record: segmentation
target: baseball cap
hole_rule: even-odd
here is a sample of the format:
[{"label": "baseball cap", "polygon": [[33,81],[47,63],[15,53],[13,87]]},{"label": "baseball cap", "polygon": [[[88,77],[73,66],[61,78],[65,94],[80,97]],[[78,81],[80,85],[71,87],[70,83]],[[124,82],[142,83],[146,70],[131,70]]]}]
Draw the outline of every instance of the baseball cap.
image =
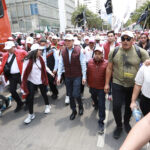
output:
[{"label": "baseball cap", "polygon": [[8,37],[8,41],[14,41],[13,37]]},{"label": "baseball cap", "polygon": [[31,47],[31,51],[34,51],[39,49],[40,47],[40,45],[36,43],[37,44],[33,44]]},{"label": "baseball cap", "polygon": [[79,40],[75,40],[74,43],[74,45],[80,45],[80,41]]},{"label": "baseball cap", "polygon": [[86,36],[85,35],[84,40],[89,40],[89,38],[90,37]]},{"label": "baseball cap", "polygon": [[36,36],[37,39],[40,39],[41,37],[40,33],[39,35],[38,33]]},{"label": "baseball cap", "polygon": [[130,37],[133,38],[134,36],[132,32],[130,31],[124,31],[123,33],[122,31],[121,37],[125,36],[125,35]]},{"label": "baseball cap", "polygon": [[94,51],[94,52],[98,51],[103,53],[103,48],[99,46],[97,46]]},{"label": "baseball cap", "polygon": [[92,37],[90,40],[89,38],[89,43],[95,43],[95,41]]},{"label": "baseball cap", "polygon": [[34,43],[34,39],[31,37],[27,37],[26,39],[26,43],[29,44],[33,44]]},{"label": "baseball cap", "polygon": [[58,45],[63,46],[64,45],[64,41],[59,41]]},{"label": "baseball cap", "polygon": [[51,39],[57,39],[59,38],[55,35],[51,37],[53,38]]},{"label": "baseball cap", "polygon": [[98,34],[95,38],[95,40],[101,40],[101,38]]},{"label": "baseball cap", "polygon": [[66,40],[74,40],[74,39],[73,35],[70,34],[66,34],[65,39]]},{"label": "baseball cap", "polygon": [[13,41],[9,41],[5,42],[5,46],[4,49],[7,50],[12,49],[10,48],[15,47],[15,45]]}]

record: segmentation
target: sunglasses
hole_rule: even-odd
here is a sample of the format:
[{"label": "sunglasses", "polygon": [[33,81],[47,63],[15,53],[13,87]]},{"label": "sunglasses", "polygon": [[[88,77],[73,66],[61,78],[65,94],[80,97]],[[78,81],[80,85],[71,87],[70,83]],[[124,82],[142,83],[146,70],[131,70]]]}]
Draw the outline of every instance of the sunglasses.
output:
[{"label": "sunglasses", "polygon": [[122,37],[121,37],[121,41],[126,41],[124,40],[129,41],[133,38],[129,37],[126,38]]}]

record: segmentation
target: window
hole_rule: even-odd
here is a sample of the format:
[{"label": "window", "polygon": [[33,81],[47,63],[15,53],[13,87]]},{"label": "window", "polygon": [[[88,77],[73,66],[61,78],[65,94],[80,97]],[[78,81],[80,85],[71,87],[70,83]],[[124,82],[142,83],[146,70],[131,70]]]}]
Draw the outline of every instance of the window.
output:
[{"label": "window", "polygon": [[4,11],[3,7],[2,0],[0,0],[0,17],[1,19],[4,15]]},{"label": "window", "polygon": [[37,4],[31,4],[30,6],[31,10],[31,14],[34,15],[38,15],[39,14],[38,9],[38,8]]}]

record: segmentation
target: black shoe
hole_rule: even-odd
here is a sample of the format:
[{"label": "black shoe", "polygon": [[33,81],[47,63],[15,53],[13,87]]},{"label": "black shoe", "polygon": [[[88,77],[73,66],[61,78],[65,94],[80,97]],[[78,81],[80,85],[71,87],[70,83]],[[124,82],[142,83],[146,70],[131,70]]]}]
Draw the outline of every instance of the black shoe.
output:
[{"label": "black shoe", "polygon": [[56,100],[54,99],[57,99],[58,96],[56,94],[52,94],[51,98],[52,96],[52,99]]},{"label": "black shoe", "polygon": [[98,133],[102,135],[103,133],[104,135],[104,125],[103,125],[99,126],[99,128]]},{"label": "black shoe", "polygon": [[119,139],[121,135],[122,131],[122,127],[117,127],[114,131],[113,136],[115,139]]},{"label": "black shoe", "polygon": [[129,133],[131,129],[131,127],[129,123],[128,124],[124,124],[124,128],[127,134],[128,133]]},{"label": "black shoe", "polygon": [[84,109],[82,106],[80,109],[79,107],[79,114],[80,116],[83,115]]},{"label": "black shoe", "polygon": [[70,120],[74,120],[77,114],[77,113],[76,109],[75,112],[74,110],[70,116]]},{"label": "black shoe", "polygon": [[15,113],[19,112],[22,108],[24,104],[24,103],[19,104],[21,105],[17,105],[16,109],[14,111]]}]

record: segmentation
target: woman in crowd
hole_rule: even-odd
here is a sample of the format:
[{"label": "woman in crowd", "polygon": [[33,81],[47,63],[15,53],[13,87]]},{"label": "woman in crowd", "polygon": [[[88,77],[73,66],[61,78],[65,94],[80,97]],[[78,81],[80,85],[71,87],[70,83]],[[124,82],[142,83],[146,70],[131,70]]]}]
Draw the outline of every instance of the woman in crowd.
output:
[{"label": "woman in crowd", "polygon": [[54,75],[45,65],[44,61],[42,57],[42,51],[43,51],[42,47],[39,46],[39,44],[33,44],[31,48],[31,52],[29,52],[27,56],[24,59],[23,70],[22,79],[22,83],[21,87],[26,98],[29,111],[29,115],[28,116],[24,121],[24,123],[29,124],[35,117],[35,113],[34,115],[33,111],[34,95],[36,87],[39,87],[42,95],[43,96],[46,107],[44,113],[49,113],[51,107],[48,100],[47,92],[48,79],[47,74],[46,72],[50,73],[53,77]]}]

